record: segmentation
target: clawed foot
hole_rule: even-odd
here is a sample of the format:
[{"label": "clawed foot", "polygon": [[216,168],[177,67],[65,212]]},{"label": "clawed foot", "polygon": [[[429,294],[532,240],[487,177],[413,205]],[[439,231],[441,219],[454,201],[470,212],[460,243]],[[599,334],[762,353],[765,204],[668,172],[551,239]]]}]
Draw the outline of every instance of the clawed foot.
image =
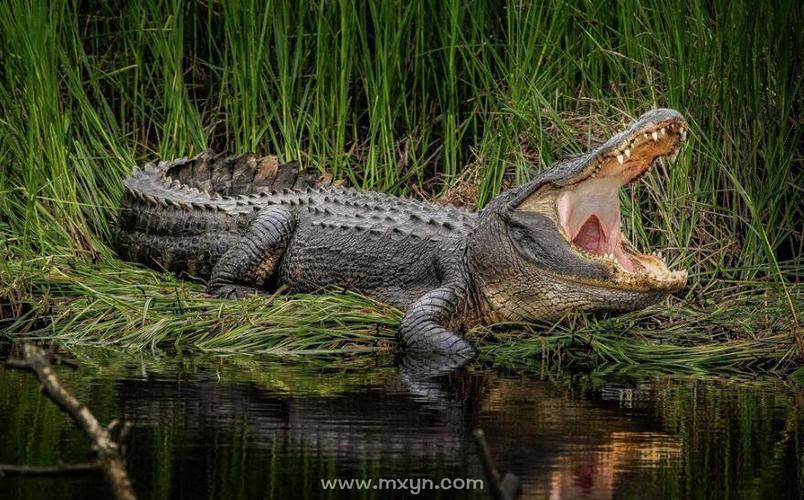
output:
[{"label": "clawed foot", "polygon": [[419,379],[425,379],[445,374],[459,369],[476,357],[476,350],[465,340],[459,338],[460,342],[455,342],[451,351],[405,349],[398,359],[400,371],[408,377]]},{"label": "clawed foot", "polygon": [[414,339],[408,345],[404,346],[404,351],[412,356],[427,357],[434,357],[434,356],[459,360],[463,360],[462,364],[474,358],[477,353],[476,349],[460,335],[444,330],[440,332],[419,338]]}]

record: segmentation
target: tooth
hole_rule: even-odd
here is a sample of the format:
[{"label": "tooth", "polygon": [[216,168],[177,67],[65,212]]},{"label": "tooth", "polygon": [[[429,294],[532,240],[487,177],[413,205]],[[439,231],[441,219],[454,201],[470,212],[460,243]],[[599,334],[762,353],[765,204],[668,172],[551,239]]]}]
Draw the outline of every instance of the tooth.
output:
[{"label": "tooth", "polygon": [[594,178],[596,176],[597,172],[596,171],[594,172],[589,176],[592,178]]},{"label": "tooth", "polygon": [[620,165],[623,165],[624,163],[624,158],[622,154],[618,154],[620,155],[617,155],[617,159]]},{"label": "tooth", "polygon": [[649,139],[649,135],[646,133],[643,134],[643,135],[646,140]]},{"label": "tooth", "polygon": [[627,148],[626,147],[625,152],[626,157],[630,158],[631,156],[631,149]]},{"label": "tooth", "polygon": [[684,128],[681,132],[681,140],[684,141],[687,139],[687,130],[685,129]]},{"label": "tooth", "polygon": [[658,141],[658,134],[655,130],[651,135],[654,141]]},{"label": "tooth", "polygon": [[661,130],[660,131],[662,136],[666,135],[666,128],[661,128]]}]

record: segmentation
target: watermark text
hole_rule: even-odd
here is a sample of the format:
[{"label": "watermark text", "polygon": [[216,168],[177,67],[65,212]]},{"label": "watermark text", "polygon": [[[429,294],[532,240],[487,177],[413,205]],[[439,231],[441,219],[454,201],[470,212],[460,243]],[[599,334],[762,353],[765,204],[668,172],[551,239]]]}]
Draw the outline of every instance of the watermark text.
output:
[{"label": "watermark text", "polygon": [[447,477],[435,480],[430,478],[368,478],[364,479],[352,478],[344,478],[320,479],[321,489],[328,490],[388,490],[405,491],[413,495],[417,495],[423,491],[434,490],[482,490],[486,487],[484,480],[475,478],[454,478]]}]

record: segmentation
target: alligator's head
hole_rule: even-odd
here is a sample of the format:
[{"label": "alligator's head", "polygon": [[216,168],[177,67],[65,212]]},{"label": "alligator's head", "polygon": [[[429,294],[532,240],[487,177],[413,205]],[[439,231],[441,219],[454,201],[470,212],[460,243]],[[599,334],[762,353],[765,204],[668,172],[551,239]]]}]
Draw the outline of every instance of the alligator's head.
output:
[{"label": "alligator's head", "polygon": [[480,215],[480,222],[470,244],[469,262],[492,317],[498,320],[523,320],[555,317],[570,309],[601,310],[631,310],[647,306],[686,284],[687,274],[685,270],[671,271],[660,256],[641,254],[625,237],[621,231],[619,192],[623,186],[636,181],[663,157],[674,155],[687,136],[687,123],[679,113],[669,109],[658,109],[645,114],[627,129],[610,138],[606,143],[580,156],[559,162],[527,184],[503,193],[492,201]]}]

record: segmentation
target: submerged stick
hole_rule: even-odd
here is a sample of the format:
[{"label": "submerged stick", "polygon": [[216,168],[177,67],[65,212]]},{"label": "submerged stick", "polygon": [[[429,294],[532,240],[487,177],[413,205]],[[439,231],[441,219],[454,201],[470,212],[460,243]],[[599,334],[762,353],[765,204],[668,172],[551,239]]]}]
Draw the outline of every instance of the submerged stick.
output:
[{"label": "submerged stick", "polygon": [[[23,344],[23,360],[12,360],[6,363],[10,367],[32,371],[37,376],[45,394],[78,424],[90,440],[97,457],[96,468],[102,471],[112,488],[116,498],[120,500],[136,500],[136,495],[129,479],[120,445],[112,436],[111,431],[117,423],[116,420],[106,428],[101,424],[89,409],[63,388],[50,363],[48,353],[40,348],[31,344]],[[77,464],[73,466],[57,466],[41,468],[27,467],[31,474],[36,469],[47,470],[54,475],[58,469],[77,471],[89,464]],[[17,466],[17,473],[26,468]],[[14,465],[8,471],[13,472]]]},{"label": "submerged stick", "polygon": [[474,429],[473,434],[481,459],[485,475],[489,484],[491,496],[495,500],[514,500],[520,496],[522,492],[521,482],[517,476],[509,472],[501,476],[493,461],[484,433],[483,429]]}]

